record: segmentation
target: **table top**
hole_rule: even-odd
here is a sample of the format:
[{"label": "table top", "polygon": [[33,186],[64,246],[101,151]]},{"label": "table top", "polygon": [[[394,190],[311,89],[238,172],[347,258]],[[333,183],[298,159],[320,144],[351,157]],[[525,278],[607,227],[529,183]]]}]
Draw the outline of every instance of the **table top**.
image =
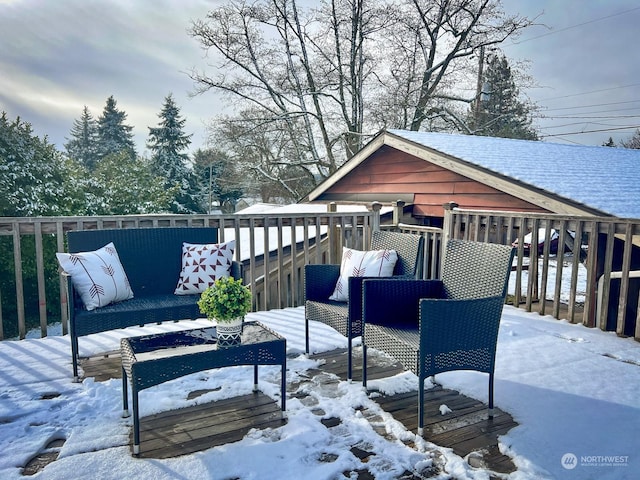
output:
[{"label": "table top", "polygon": [[212,327],[173,332],[162,333],[124,339],[135,357],[135,362],[142,362],[155,360],[163,358],[183,356],[203,352],[221,350],[227,351],[241,347],[271,342],[285,341],[283,337],[256,321],[244,322],[241,341],[238,345],[226,346],[222,347],[218,345],[216,335],[216,328]]}]

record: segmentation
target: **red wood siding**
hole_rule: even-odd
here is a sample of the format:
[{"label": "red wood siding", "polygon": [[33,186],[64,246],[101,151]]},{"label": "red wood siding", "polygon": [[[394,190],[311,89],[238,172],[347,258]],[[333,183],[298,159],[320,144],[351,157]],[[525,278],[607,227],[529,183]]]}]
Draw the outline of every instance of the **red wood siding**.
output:
[{"label": "red wood siding", "polygon": [[529,212],[548,212],[548,211],[518,198],[411,155],[401,152],[385,145],[375,152],[334,185],[326,190],[326,194],[385,194],[414,194],[414,216],[443,216],[443,204],[452,201],[458,203],[461,208],[522,211]]}]

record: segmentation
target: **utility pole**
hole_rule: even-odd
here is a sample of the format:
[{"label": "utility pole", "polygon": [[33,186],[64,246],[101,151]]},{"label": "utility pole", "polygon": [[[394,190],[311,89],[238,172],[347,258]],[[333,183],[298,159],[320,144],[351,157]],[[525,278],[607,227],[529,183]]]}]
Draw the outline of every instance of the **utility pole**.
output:
[{"label": "utility pole", "polygon": [[479,63],[478,67],[477,86],[475,102],[474,109],[474,129],[477,129],[480,120],[481,106],[481,102],[483,79],[483,75],[484,59],[485,49],[484,45],[480,47]]}]

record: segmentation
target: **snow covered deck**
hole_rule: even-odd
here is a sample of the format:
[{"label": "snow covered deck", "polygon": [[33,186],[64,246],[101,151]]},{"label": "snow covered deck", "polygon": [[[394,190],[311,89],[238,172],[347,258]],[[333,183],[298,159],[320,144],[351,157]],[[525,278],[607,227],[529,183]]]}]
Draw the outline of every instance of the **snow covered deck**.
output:
[{"label": "snow covered deck", "polygon": [[[82,384],[72,384],[69,336],[51,336],[43,339],[0,342],[0,479],[24,478],[22,468],[48,445],[60,455],[36,476],[42,479],[81,478],[87,471],[95,478],[294,478],[327,479],[364,468],[377,478],[398,478],[407,472],[424,473],[434,466],[457,478],[488,478],[488,471],[474,468],[451,450],[423,441],[393,418],[363,392],[360,384],[341,381],[323,382],[321,376],[308,391],[313,407],[294,396],[288,400],[288,422],[279,428],[255,429],[241,440],[180,457],[160,460],[135,459],[129,452],[131,420],[121,418],[121,382],[117,379],[100,382],[88,377]],[[518,470],[508,478],[631,478],[640,468],[640,343],[613,334],[540,316],[507,306],[504,311],[498,346],[496,374],[496,406],[511,415],[519,425],[500,438],[500,450],[511,457]],[[252,375],[239,375],[235,367],[185,377],[141,392],[141,417],[251,393]],[[302,307],[249,314],[286,337],[289,356],[287,380],[289,384],[309,379],[309,371],[319,364],[304,357],[303,311]],[[83,356],[116,350],[121,336],[209,325],[205,319],[104,333],[90,337],[81,345]],[[438,375],[438,383],[481,401],[486,401],[486,377],[472,372],[457,372]],[[346,339],[322,324],[313,324],[312,348],[319,352],[346,347]],[[417,378],[405,372],[370,383],[387,395],[415,391]],[[260,389],[266,397],[277,398],[279,387],[278,367],[262,367]],[[381,435],[362,414],[362,407],[379,412],[387,435]],[[324,410],[324,418],[340,418],[341,424],[328,430],[311,410]],[[363,460],[350,449],[352,445],[377,453]],[[457,407],[442,402],[443,417]],[[186,394],[192,391],[206,391],[195,398]]]}]

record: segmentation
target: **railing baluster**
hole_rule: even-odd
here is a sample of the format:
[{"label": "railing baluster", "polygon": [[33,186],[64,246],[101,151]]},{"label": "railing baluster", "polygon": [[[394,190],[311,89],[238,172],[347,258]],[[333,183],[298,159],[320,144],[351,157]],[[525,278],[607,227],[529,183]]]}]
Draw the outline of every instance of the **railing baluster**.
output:
[{"label": "railing baluster", "polygon": [[588,327],[592,327],[596,325],[596,286],[597,264],[598,244],[599,240],[598,235],[598,224],[594,221],[587,224],[588,244],[586,269],[587,273],[585,295],[585,302],[582,323]]},{"label": "railing baluster", "polygon": [[24,299],[24,289],[22,271],[21,239],[20,230],[20,224],[14,221],[13,228],[14,263],[14,265],[16,288],[16,302],[18,326],[18,334],[20,339],[24,339],[26,335],[26,325]]},{"label": "railing baluster", "polygon": [[619,306],[618,310],[616,331],[618,335],[623,335],[625,328],[625,319],[626,307],[628,299],[629,281],[629,277],[632,249],[632,243],[633,235],[631,223],[625,223],[626,232],[625,233],[625,241],[622,265],[622,275],[620,289]]},{"label": "railing baluster", "polygon": [[41,337],[47,336],[47,310],[45,284],[44,265],[43,240],[42,235],[42,224],[40,221],[36,221],[34,227],[36,266],[37,285],[38,295],[38,305],[41,333]]}]

